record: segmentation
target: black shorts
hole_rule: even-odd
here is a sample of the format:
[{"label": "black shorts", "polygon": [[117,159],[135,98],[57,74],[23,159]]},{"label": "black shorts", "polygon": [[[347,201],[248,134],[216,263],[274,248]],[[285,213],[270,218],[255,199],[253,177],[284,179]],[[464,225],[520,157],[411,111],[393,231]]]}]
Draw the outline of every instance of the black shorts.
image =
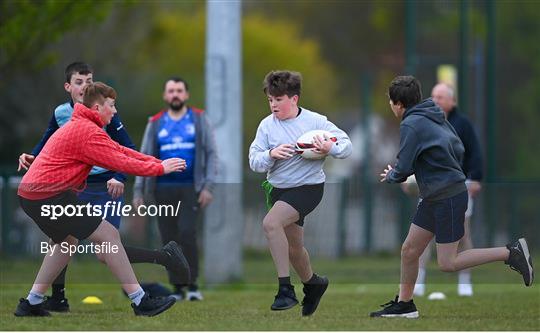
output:
[{"label": "black shorts", "polygon": [[304,226],[304,218],[315,209],[322,200],[324,189],[324,182],[319,184],[309,185],[303,185],[298,187],[281,189],[279,188],[273,188],[270,193],[271,203],[273,205],[278,201],[283,201],[287,203],[297,210],[300,216],[299,220],[295,223],[300,226]]},{"label": "black shorts", "polygon": [[[77,216],[78,211],[73,217],[65,214],[56,217],[56,219],[52,219],[51,213],[53,205],[58,205],[64,207],[71,205],[76,207],[79,205],[83,206],[87,204],[79,200],[74,192],[67,191],[53,197],[40,200],[29,200],[19,196],[20,203],[22,208],[27,215],[32,218],[41,230],[56,243],[61,243],[69,234],[80,240],[88,238],[97,228],[102,221],[102,217],[92,216],[88,216],[85,209],[81,210],[82,216]],[[71,216],[71,211],[67,211]]]},{"label": "black shorts", "polygon": [[461,239],[464,234],[464,219],[468,204],[468,192],[466,191],[449,198],[434,201],[422,200],[419,203],[414,217],[412,223],[435,234],[436,243],[452,243]]}]

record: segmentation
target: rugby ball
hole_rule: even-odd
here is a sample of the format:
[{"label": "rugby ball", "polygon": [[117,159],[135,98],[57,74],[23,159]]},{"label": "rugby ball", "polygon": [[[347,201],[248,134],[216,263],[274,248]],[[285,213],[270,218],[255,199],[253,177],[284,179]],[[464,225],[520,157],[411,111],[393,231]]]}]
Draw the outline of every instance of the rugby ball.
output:
[{"label": "rugby ball", "polygon": [[[322,130],[312,130],[305,133],[297,139],[295,150],[299,154],[304,158],[312,160],[325,159],[326,155],[317,152],[314,144],[316,135],[320,136],[324,140],[330,140],[336,143],[337,139],[333,134],[328,131]],[[325,134],[329,138],[327,139],[325,138]]]}]

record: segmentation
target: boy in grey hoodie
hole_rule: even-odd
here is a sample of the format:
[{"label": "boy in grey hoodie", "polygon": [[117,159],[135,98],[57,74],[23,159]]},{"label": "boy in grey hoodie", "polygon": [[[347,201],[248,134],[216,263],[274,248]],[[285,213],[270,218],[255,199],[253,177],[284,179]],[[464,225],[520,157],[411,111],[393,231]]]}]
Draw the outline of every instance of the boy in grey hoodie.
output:
[{"label": "boy in grey hoodie", "polygon": [[394,317],[417,318],[419,314],[412,299],[414,287],[418,273],[419,258],[430,241],[435,237],[438,263],[441,270],[447,272],[453,272],[495,261],[503,261],[522,275],[526,286],[531,286],[534,277],[532,261],[526,241],[522,238],[504,247],[468,250],[458,253],[458,244],[464,233],[464,220],[468,197],[465,181],[466,178],[460,166],[464,155],[464,147],[454,129],[445,118],[441,109],[430,99],[422,100],[420,82],[412,76],[398,76],[391,82],[388,93],[390,100],[390,106],[395,116],[401,120],[400,131],[400,147],[395,167],[388,165],[381,175],[381,182],[394,183],[404,182],[411,174],[415,175],[420,190],[420,200],[408,234],[401,251],[401,277],[399,294],[395,299],[384,305],[382,310],[371,313],[371,317]]}]

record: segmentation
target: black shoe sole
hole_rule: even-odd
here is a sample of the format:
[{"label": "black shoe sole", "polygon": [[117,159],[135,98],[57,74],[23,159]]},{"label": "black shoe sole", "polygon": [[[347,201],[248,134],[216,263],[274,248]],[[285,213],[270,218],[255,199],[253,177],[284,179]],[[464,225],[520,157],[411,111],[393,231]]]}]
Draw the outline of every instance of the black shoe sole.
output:
[{"label": "black shoe sole", "polygon": [[[174,269],[169,267],[165,267],[172,272],[181,276],[187,278],[186,282],[191,281],[191,274],[189,264],[179,245],[176,242],[172,241],[165,245],[162,249],[163,250],[167,249],[166,253],[167,252],[172,254],[173,258],[179,261],[181,268]],[[173,265],[176,266],[178,265]]]},{"label": "black shoe sole", "polygon": [[46,306],[43,306],[43,309],[52,312],[65,313],[70,312],[70,308],[69,307],[61,308],[50,308]]},{"label": "black shoe sole", "polygon": [[176,302],[176,299],[172,298],[169,301],[160,307],[149,312],[143,313],[135,313],[136,316],[148,316],[150,317],[155,316],[167,310],[173,306]]},{"label": "black shoe sole", "polygon": [[[532,264],[532,258],[531,258],[527,243],[525,239],[526,238],[520,238],[518,241],[522,249],[525,260],[528,266],[528,272],[525,272],[523,275],[525,285],[529,287],[533,284],[534,278],[534,272]],[[528,279],[528,284],[527,281],[527,277]]]},{"label": "black shoe sole", "polygon": [[42,315],[38,315],[30,313],[22,313],[18,311],[17,312],[18,308],[14,313],[14,316],[19,317],[46,317],[51,316],[51,314],[47,312],[47,313]]},{"label": "black shoe sole", "polygon": [[43,308],[46,310],[51,312],[62,313],[69,313],[70,311],[69,307],[68,309],[57,309]]},{"label": "black shoe sole", "polygon": [[[315,303],[314,304],[312,311],[308,313],[304,313],[304,311],[302,311],[302,316],[309,316],[313,314],[317,309],[321,299],[327,289],[329,284],[329,280],[327,279],[326,278],[326,283],[323,288]],[[305,308],[301,309],[304,310],[304,309]]]},{"label": "black shoe sole", "polygon": [[276,307],[272,305],[271,308],[272,311],[280,311],[287,310],[292,308],[298,304],[298,301],[296,301],[296,302],[292,304],[285,307]]},{"label": "black shoe sole", "polygon": [[401,318],[412,319],[416,319],[419,317],[419,313],[418,311],[414,311],[414,312],[405,313],[401,314],[370,314],[370,317],[373,318]]},{"label": "black shoe sole", "polygon": [[47,317],[52,315],[50,313],[45,315],[41,315],[27,314],[23,314],[15,312],[14,311],[14,316],[19,317]]}]

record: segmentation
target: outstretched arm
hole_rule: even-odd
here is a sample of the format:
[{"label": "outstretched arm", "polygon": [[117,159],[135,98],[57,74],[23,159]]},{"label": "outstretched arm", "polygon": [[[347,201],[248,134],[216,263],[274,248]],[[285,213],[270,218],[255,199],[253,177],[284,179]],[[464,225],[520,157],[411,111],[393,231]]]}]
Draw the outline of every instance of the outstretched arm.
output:
[{"label": "outstretched arm", "polygon": [[419,139],[414,129],[406,125],[402,125],[400,128],[400,149],[397,156],[397,162],[393,168],[389,165],[388,167],[381,176],[384,174],[384,179],[381,181],[385,181],[388,183],[400,183],[405,181],[410,175],[414,173],[414,163],[419,154],[421,149]]},{"label": "outstretched arm", "polygon": [[122,146],[108,137],[104,131],[99,131],[94,134],[86,143],[82,148],[85,152],[83,161],[91,165],[96,165],[111,170],[118,171],[130,174],[144,176],[158,176],[164,174],[164,168],[160,160],[140,153],[128,148]]}]

